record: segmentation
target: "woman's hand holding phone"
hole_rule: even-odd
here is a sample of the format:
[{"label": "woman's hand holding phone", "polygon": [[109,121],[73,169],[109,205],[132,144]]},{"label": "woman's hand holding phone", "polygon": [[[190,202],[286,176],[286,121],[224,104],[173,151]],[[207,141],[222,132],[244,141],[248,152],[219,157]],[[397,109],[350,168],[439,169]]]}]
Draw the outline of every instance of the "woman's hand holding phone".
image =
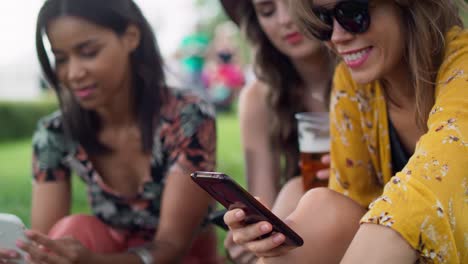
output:
[{"label": "woman's hand holding phone", "polygon": [[0,213],[0,263],[5,263],[20,264],[24,263],[23,252],[21,252],[16,243],[19,240],[25,240],[26,238],[24,234],[25,227],[21,219],[15,215],[11,214],[4,213]]},{"label": "woman's hand holding phone", "polygon": [[33,231],[26,231],[25,233],[30,242],[23,241],[19,241],[18,246],[19,248],[28,254],[29,263],[35,263],[68,264],[77,263],[93,263],[93,253],[82,245],[79,241],[71,237],[53,240],[44,235]]},{"label": "woman's hand holding phone", "polygon": [[216,172],[206,172],[198,171],[191,174],[191,178],[229,211],[224,216],[224,221],[228,226],[232,233],[233,239],[235,243],[244,246],[259,257],[264,257],[277,256],[292,249],[303,245],[303,239],[283,221],[275,215],[257,199],[250,194],[241,186],[224,173]]},{"label": "woman's hand holding phone", "polygon": [[225,241],[224,242],[224,246],[226,250],[226,253],[228,257],[233,263],[240,264],[252,264],[257,263],[258,259],[256,255],[252,252],[248,250],[245,246],[237,244],[233,241],[232,233],[230,230],[226,235]]},{"label": "woman's hand holding phone", "polygon": [[295,248],[294,246],[288,246],[282,245],[285,241],[285,236],[280,233],[276,233],[263,238],[263,236],[268,235],[272,230],[272,224],[266,221],[262,221],[248,225],[245,224],[246,214],[242,209],[232,209],[227,212],[224,217],[225,222],[231,231],[233,239],[235,243],[244,246],[258,257],[270,257],[279,256]]}]

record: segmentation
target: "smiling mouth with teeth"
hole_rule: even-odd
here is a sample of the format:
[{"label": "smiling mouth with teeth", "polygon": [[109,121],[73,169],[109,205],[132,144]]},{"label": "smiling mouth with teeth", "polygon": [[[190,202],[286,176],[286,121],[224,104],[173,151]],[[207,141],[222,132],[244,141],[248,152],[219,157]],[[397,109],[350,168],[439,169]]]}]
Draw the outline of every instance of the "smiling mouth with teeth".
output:
[{"label": "smiling mouth with teeth", "polygon": [[370,48],[368,48],[363,50],[362,50],[358,52],[349,54],[345,54],[343,55],[343,59],[347,62],[349,62],[356,61],[360,59],[369,52]]},{"label": "smiling mouth with teeth", "polygon": [[372,47],[368,47],[359,51],[351,53],[343,54],[341,55],[345,63],[351,68],[355,68],[359,67],[365,63],[372,49]]}]

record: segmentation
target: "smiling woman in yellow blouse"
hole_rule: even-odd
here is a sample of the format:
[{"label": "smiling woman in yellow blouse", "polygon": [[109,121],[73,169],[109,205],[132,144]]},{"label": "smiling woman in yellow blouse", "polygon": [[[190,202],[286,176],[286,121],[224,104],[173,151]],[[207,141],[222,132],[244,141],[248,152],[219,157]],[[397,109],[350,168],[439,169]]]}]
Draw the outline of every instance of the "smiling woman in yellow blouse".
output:
[{"label": "smiling woman in yellow blouse", "polygon": [[284,235],[276,234],[261,240],[255,239],[271,230],[271,223],[263,222],[246,227],[240,223],[246,215],[240,210],[229,211],[224,218],[233,232],[234,240],[250,249],[266,263],[340,263],[460,263],[468,263],[468,31],[464,29],[457,8],[465,4],[454,0],[428,0],[424,1],[394,0],[371,1],[361,0],[298,0],[291,3],[301,26],[306,33],[325,42],[342,60],[335,73],[331,104],[332,163],[331,168],[330,189],[316,189],[305,194],[295,210],[286,220],[305,240],[304,246],[293,250],[282,246]]}]

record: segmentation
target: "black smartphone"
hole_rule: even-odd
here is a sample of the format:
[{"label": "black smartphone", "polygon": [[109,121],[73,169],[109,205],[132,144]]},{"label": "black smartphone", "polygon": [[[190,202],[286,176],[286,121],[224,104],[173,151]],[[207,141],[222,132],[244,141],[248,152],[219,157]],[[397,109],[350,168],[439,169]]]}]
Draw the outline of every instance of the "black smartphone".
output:
[{"label": "black smartphone", "polygon": [[195,182],[226,208],[229,210],[237,208],[243,209],[246,215],[245,222],[246,225],[262,221],[266,221],[272,224],[273,228],[272,233],[282,233],[286,238],[284,245],[289,246],[294,246],[298,247],[303,245],[303,239],[294,231],[250,194],[226,174],[217,172],[206,172],[198,171],[191,174],[191,178]]}]

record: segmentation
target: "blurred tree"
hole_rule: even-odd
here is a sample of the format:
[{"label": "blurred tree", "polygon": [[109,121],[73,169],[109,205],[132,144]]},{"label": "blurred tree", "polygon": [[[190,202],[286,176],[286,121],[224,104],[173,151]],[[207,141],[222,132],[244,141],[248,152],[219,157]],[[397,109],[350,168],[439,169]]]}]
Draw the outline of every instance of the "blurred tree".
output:
[{"label": "blurred tree", "polygon": [[219,2],[219,0],[196,0],[195,5],[197,9],[197,13],[199,14],[199,30],[206,35],[212,40],[215,29],[217,25],[228,20],[227,16],[225,15]]}]

